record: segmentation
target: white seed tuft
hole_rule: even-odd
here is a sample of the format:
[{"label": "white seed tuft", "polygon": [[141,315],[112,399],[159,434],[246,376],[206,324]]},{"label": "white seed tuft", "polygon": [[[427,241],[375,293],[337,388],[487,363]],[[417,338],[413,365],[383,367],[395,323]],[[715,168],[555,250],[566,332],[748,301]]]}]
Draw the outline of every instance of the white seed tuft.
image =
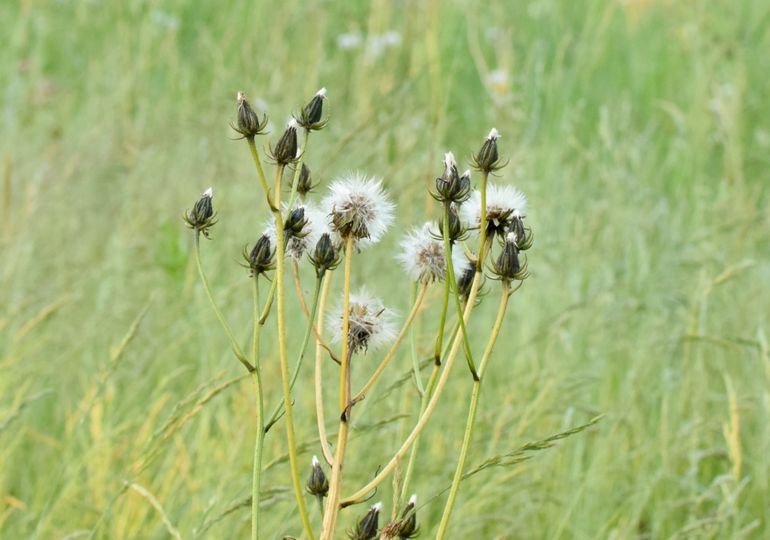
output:
[{"label": "white seed tuft", "polygon": [[446,264],[443,243],[439,238],[439,231],[432,223],[428,222],[423,225],[414,229],[405,235],[400,244],[401,250],[397,258],[413,281],[433,282],[443,280],[446,272]]},{"label": "white seed tuft", "polygon": [[357,248],[361,248],[379,241],[392,223],[394,206],[382,188],[382,181],[355,173],[332,182],[329,188],[330,193],[323,199],[322,207],[329,217],[332,230],[342,236],[348,234],[353,236]]},{"label": "white seed tuft", "polygon": [[314,468],[320,466],[320,463],[317,457],[317,456],[313,455],[312,458],[311,463]]},{"label": "white seed tuft", "polygon": [[323,98],[325,97],[327,93],[327,89],[324,87],[317,91],[316,95]]},{"label": "white seed tuft", "polygon": [[489,133],[487,137],[488,140],[497,140],[500,136],[498,131],[496,128],[492,128]]},{"label": "white seed tuft", "polygon": [[299,125],[295,118],[292,117],[291,116],[287,122],[287,129],[298,129]]},{"label": "white seed tuft", "polygon": [[210,187],[204,191],[203,196],[209,198],[213,198],[213,187]]}]

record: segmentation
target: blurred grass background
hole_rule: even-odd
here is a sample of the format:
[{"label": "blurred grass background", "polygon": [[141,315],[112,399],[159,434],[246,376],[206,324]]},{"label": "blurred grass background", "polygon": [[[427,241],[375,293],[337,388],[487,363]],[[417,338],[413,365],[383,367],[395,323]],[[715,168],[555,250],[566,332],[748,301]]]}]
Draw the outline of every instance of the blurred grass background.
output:
[{"label": "blurred grass background", "polygon": [[[247,536],[249,510],[237,505],[249,495],[253,417],[252,388],[230,354],[193,271],[190,236],[179,216],[211,184],[221,220],[204,246],[204,265],[231,324],[247,338],[251,300],[248,277],[237,264],[242,245],[254,241],[266,218],[245,143],[231,141],[236,91],[243,90],[271,115],[274,137],[287,116],[323,85],[329,89],[330,126],[311,140],[306,162],[322,182],[355,168],[381,176],[399,205],[399,224],[384,244],[356,260],[356,282],[387,298],[403,315],[410,291],[392,257],[401,230],[437,210],[424,189],[439,172],[446,148],[467,160],[492,125],[502,131],[501,152],[512,161],[499,178],[526,191],[536,242],[528,257],[532,276],[516,295],[485,386],[470,466],[605,413],[601,423],[516,467],[486,470],[465,482],[455,514],[452,538],[770,538],[770,345],[768,341],[770,106],[767,94],[770,5],[761,0],[616,0],[281,2],[11,0],[0,3],[1,175],[0,284],[0,536],[4,538],[170,538],[238,538]],[[424,538],[432,536],[444,499],[429,499],[450,481],[465,419],[470,379],[457,367],[446,398],[423,439],[414,488],[425,505],[418,511]],[[418,410],[412,386],[360,405],[344,492],[370,478],[398,446]],[[267,441],[266,539],[299,532],[284,454],[282,422]],[[302,460],[317,452],[308,362],[297,388],[298,438],[308,444]],[[493,282],[472,328],[480,346],[494,313]],[[435,303],[419,317],[420,351],[428,354],[436,324]],[[279,398],[277,354],[264,352],[269,408]],[[391,382],[410,366],[406,347],[390,372]],[[340,524],[348,527],[363,511],[345,509]],[[390,513],[389,485],[377,493]],[[302,327],[296,302],[291,299],[292,318]]]}]

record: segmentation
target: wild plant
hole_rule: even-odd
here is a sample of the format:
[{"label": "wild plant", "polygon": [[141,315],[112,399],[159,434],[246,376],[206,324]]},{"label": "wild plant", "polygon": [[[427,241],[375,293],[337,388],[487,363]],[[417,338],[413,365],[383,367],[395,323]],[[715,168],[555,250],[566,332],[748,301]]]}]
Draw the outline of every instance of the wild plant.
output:
[{"label": "wild plant", "polygon": [[[265,134],[268,118],[255,112],[244,93],[237,95],[237,116],[233,128],[247,144],[256,170],[265,212],[271,215],[262,235],[242,252],[253,286],[253,327],[250,351],[241,346],[216,303],[201,263],[201,236],[207,238],[217,219],[212,188],[207,189],[183,217],[193,233],[195,259],[203,287],[236,357],[253,380],[256,409],[251,498],[252,540],[260,537],[260,499],[264,440],[276,423],[283,419],[291,480],[298,515],[306,538],[335,539],[340,510],[368,501],[387,478],[397,475],[396,519],[379,527],[382,502],[373,505],[347,533],[354,540],[381,538],[412,538],[418,534],[416,495],[408,496],[418,454],[418,443],[444,394],[456,359],[463,355],[467,368],[465,378],[472,387],[465,429],[457,464],[436,537],[445,539],[466,467],[483,383],[511,296],[528,276],[524,252],[532,246],[532,230],[525,224],[527,197],[511,185],[491,182],[489,177],[506,165],[498,153],[498,131],[492,128],[471,161],[479,186],[474,189],[471,169],[460,173],[453,153],[447,152],[431,193],[437,204],[439,218],[414,227],[404,233],[397,259],[414,284],[413,304],[399,327],[394,312],[367,290],[351,291],[351,278],[358,255],[373,248],[393,226],[396,208],[387,192],[388,182],[356,172],[331,181],[325,196],[314,201],[317,187],[304,160],[310,135],[325,128],[326,90],[322,89],[287,122],[281,136],[266,150],[274,172],[271,188],[256,141]],[[412,355],[412,381],[419,397],[419,416],[397,451],[368,483],[343,494],[349,435],[357,404],[372,393],[379,381],[393,374],[391,365],[418,314],[425,309],[428,288],[441,287],[438,321],[427,380],[416,356]],[[262,375],[263,362],[261,336],[263,326],[273,317],[278,334],[270,349],[279,353],[282,403],[268,413],[265,407],[267,384]],[[470,319],[489,295],[480,294],[486,278],[497,283],[497,308],[480,356],[467,330]],[[306,483],[302,482],[294,417],[315,414],[319,443]],[[302,362],[311,340],[315,346],[314,386],[316,411],[295,410],[294,386],[303,367]],[[294,335],[298,325],[287,325],[286,304],[290,271],[307,320],[301,333]],[[323,373],[326,369],[338,372],[337,401],[333,404],[324,402]],[[312,265],[315,277],[311,302],[304,298],[300,265]],[[307,497],[318,500],[323,518],[315,528],[308,507]],[[337,426],[336,442],[330,442],[325,421],[330,407]],[[352,389],[352,368],[369,375],[362,388]],[[332,292],[332,272],[342,272],[342,290]],[[287,345],[300,342],[297,359],[291,365]],[[329,297],[340,295],[339,309],[329,309]],[[288,177],[288,197],[284,200],[284,184]]]}]

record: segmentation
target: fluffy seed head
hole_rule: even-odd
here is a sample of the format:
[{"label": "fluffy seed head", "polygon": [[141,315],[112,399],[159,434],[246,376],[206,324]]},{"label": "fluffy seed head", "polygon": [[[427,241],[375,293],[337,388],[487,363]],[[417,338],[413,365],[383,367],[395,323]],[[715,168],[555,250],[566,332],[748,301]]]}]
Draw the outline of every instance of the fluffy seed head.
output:
[{"label": "fluffy seed head", "polygon": [[[502,235],[506,233],[514,218],[525,218],[527,201],[525,195],[515,187],[506,185],[489,184],[487,187],[486,204],[487,221],[486,226],[489,233],[498,233]],[[481,210],[481,194],[479,190],[474,190],[468,203],[461,207],[462,220],[471,228],[480,228]]]},{"label": "fluffy seed head", "polygon": [[[349,301],[349,316],[348,345],[352,353],[365,351],[370,347],[375,348],[392,342],[395,337],[395,330],[393,322],[394,316],[393,312],[385,307],[380,300],[372,296],[364,289],[355,294],[351,294]],[[341,305],[330,319],[330,332],[334,341],[338,343],[342,342],[343,311]]]},{"label": "fluffy seed head", "polygon": [[380,240],[393,220],[393,213],[394,207],[382,188],[382,182],[359,174],[354,174],[335,181],[330,186],[330,194],[324,199],[323,206],[330,217],[332,230],[340,235],[343,239],[352,236],[358,247],[371,243],[375,243]]},{"label": "fluffy seed head", "polygon": [[443,243],[437,239],[438,235],[431,223],[426,223],[420,227],[414,229],[405,235],[400,244],[401,252],[397,257],[411,279],[415,281],[430,282],[443,280],[446,272],[446,264]]}]

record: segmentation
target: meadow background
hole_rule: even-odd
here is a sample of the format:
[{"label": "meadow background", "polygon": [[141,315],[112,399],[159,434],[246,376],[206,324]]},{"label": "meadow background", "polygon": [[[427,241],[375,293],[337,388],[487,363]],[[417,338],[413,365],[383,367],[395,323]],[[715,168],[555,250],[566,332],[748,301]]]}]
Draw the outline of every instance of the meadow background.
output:
[{"label": "meadow background", "polygon": [[[453,519],[453,538],[770,538],[770,216],[768,209],[770,150],[770,4],[762,0],[615,0],[284,2],[11,0],[0,3],[0,389],[0,537],[5,538],[234,538],[247,537],[249,509],[240,505],[249,494],[253,421],[252,387],[233,358],[195,276],[190,234],[180,216],[212,184],[220,220],[202,254],[210,279],[232,325],[247,339],[251,303],[248,275],[237,263],[242,245],[255,240],[266,218],[245,143],[232,141],[236,91],[243,90],[272,116],[273,138],[287,116],[322,86],[328,87],[331,122],[311,142],[306,160],[323,186],[337,174],[357,169],[381,176],[399,206],[398,226],[382,245],[357,260],[356,284],[368,286],[403,314],[409,307],[409,285],[392,259],[401,230],[437,213],[426,192],[449,148],[465,163],[493,125],[501,131],[500,152],[511,161],[500,177],[528,193],[535,244],[529,254],[531,277],[515,296],[485,384],[470,466],[605,414],[598,424],[515,466],[488,469],[465,482]],[[458,361],[448,392],[422,442],[415,483],[424,538],[432,536],[444,498],[430,499],[451,480],[466,414],[471,381]],[[417,413],[415,391],[407,384],[359,406],[344,491],[370,478],[395,449]],[[266,539],[299,533],[280,426],[267,440]],[[296,414],[304,461],[317,452],[309,368],[298,383]],[[269,408],[279,397],[277,355],[264,353]],[[420,354],[429,354],[436,303],[419,317]],[[481,345],[496,303],[491,293],[471,329]],[[392,383],[410,366],[407,347],[388,373]],[[362,514],[358,508],[342,511],[343,529]],[[289,294],[292,320],[301,321],[295,299]],[[390,512],[390,487],[377,494]]]}]

